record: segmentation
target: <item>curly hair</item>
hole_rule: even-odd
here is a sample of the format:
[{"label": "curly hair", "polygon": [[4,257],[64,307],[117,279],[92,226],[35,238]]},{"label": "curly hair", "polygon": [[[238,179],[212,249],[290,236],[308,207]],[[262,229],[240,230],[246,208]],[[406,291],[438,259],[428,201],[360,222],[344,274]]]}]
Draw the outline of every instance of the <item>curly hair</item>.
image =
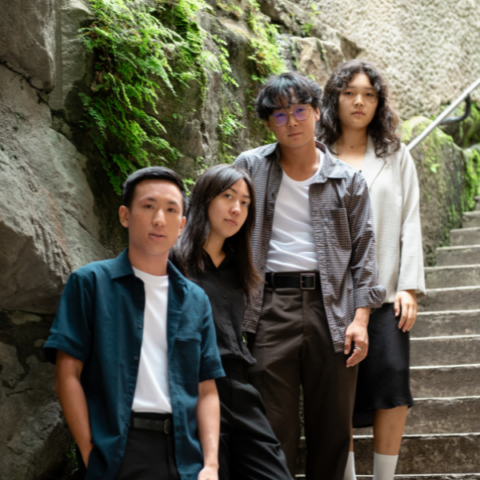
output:
[{"label": "curly hair", "polygon": [[372,137],[375,147],[375,154],[379,157],[384,158],[399,149],[401,142],[397,130],[399,118],[389,100],[387,83],[378,69],[370,62],[355,60],[350,60],[337,67],[328,80],[324,90],[320,111],[321,115],[319,125],[319,139],[327,145],[333,145],[341,135],[342,129],[338,113],[339,97],[340,93],[347,88],[354,75],[360,73],[365,73],[368,77],[372,86],[377,90],[378,102],[375,114],[367,129],[367,133]]}]

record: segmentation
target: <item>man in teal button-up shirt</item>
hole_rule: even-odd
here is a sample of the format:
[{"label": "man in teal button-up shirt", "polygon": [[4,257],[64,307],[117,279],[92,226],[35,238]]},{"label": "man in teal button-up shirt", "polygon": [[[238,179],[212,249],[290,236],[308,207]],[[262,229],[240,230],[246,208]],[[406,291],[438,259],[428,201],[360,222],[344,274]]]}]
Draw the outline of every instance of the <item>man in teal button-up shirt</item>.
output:
[{"label": "man in teal button-up shirt", "polygon": [[[224,375],[217,347],[210,305],[204,291],[184,278],[168,260],[168,252],[183,229],[183,184],[179,176],[166,168],[152,167],[135,173],[127,180],[124,190],[124,205],[120,210],[120,222],[129,229],[129,247],[115,259],[92,263],[72,273],[66,285],[45,351],[47,357],[56,364],[56,389],[68,424],[77,443],[81,457],[87,467],[85,479],[109,480],[127,478],[199,480],[216,480],[219,421],[218,398],[214,379]],[[131,408],[138,395],[139,370],[146,351],[141,346],[146,342],[148,291],[142,275],[148,278],[168,278],[168,308],[166,304],[166,340],[165,365],[155,365],[152,383],[161,377],[162,366],[168,379],[166,395],[172,415],[142,413],[137,417]],[[134,448],[144,452],[153,447],[157,440],[168,447],[141,461]],[[150,440],[143,446],[134,444],[143,435]],[[170,433],[169,418],[173,421],[173,437]]]}]

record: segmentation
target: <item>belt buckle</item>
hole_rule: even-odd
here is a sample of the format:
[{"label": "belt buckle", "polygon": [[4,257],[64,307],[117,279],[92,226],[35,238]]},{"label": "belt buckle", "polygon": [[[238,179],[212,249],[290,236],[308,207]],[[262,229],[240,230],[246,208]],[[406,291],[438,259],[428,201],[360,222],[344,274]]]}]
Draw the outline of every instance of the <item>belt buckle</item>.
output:
[{"label": "belt buckle", "polygon": [[276,273],[272,272],[269,274],[271,275],[270,279],[271,283],[271,288],[274,289],[275,289],[275,282],[274,277],[275,279],[275,274]]},{"label": "belt buckle", "polygon": [[[300,289],[303,290],[315,290],[316,286],[316,277],[315,273],[300,273]],[[313,286],[311,287],[304,287],[304,278],[312,278],[313,276]]]},{"label": "belt buckle", "polygon": [[170,419],[167,418],[164,422],[164,428],[163,430],[166,435],[169,435],[171,432],[171,423]]}]

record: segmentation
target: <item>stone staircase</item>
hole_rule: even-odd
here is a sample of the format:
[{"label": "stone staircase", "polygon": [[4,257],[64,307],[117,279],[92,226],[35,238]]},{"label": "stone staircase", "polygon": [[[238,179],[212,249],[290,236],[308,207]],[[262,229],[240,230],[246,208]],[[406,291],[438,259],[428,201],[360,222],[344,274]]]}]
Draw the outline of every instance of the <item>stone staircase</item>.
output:
[{"label": "stone staircase", "polygon": [[[450,231],[451,246],[437,249],[437,267],[426,268],[427,297],[420,302],[418,319],[411,333],[411,387],[417,405],[409,411],[397,469],[396,480],[416,479],[435,480],[480,480],[480,197],[476,197],[475,211],[464,214],[464,228]],[[357,480],[372,479],[373,442],[370,429],[360,429],[355,432],[355,455]],[[296,478],[304,478],[303,472]]]}]

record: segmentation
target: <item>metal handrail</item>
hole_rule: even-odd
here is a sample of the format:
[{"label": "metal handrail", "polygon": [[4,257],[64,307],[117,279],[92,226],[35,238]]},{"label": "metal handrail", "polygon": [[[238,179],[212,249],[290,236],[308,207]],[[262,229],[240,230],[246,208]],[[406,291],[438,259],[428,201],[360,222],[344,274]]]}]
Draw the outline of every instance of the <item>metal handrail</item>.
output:
[{"label": "metal handrail", "polygon": [[456,100],[435,119],[425,130],[412,141],[408,144],[407,148],[410,152],[421,143],[438,125],[440,125],[445,118],[464,100],[477,88],[480,86],[480,77],[475,82],[470,85]]}]

